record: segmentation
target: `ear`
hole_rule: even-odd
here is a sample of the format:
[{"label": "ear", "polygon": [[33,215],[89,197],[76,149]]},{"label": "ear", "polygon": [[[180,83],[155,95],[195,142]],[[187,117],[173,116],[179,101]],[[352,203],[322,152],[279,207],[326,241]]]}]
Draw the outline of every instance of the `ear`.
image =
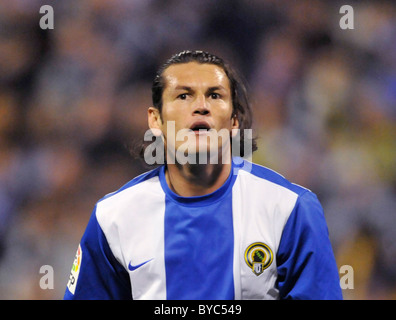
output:
[{"label": "ear", "polygon": [[236,136],[237,132],[237,131],[239,128],[239,121],[236,113],[234,113],[231,119],[231,136],[234,137]]},{"label": "ear", "polygon": [[153,107],[149,107],[148,110],[148,123],[149,127],[155,136],[160,136],[162,133],[162,121],[159,110],[157,108]]}]

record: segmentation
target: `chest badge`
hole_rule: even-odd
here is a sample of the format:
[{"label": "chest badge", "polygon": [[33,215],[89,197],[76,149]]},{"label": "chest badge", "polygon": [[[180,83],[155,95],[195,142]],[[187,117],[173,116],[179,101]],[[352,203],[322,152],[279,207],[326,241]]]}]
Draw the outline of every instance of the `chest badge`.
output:
[{"label": "chest badge", "polygon": [[263,273],[264,270],[270,266],[273,260],[273,255],[272,251],[269,246],[263,243],[259,242],[255,242],[247,247],[245,251],[245,261],[255,275],[258,276]]}]

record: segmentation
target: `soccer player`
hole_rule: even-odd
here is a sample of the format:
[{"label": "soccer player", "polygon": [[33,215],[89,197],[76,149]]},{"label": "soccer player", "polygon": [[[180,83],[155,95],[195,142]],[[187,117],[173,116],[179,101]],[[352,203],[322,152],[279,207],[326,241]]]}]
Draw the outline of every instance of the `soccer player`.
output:
[{"label": "soccer player", "polygon": [[[153,106],[148,109],[148,124],[154,135],[162,140],[165,155],[164,164],[135,178],[117,191],[106,196],[97,202],[76,254],[64,299],[342,299],[338,273],[322,208],[315,194],[309,190],[290,182],[276,172],[234,155],[235,148],[242,154],[248,153],[246,141],[250,142],[250,152],[256,149],[255,141],[245,135],[251,124],[251,112],[245,88],[235,72],[220,57],[201,51],[184,51],[170,58],[159,70],[152,87]],[[147,144],[142,153],[147,158],[150,153]],[[183,139],[176,137],[181,131]]]}]

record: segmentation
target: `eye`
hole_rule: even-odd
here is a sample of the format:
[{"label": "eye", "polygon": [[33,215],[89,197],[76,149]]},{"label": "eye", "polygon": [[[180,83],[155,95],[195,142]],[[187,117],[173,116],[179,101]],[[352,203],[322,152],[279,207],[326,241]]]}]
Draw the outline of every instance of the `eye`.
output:
[{"label": "eye", "polygon": [[185,93],[178,95],[178,97],[177,98],[182,100],[186,100],[187,98],[187,93]]},{"label": "eye", "polygon": [[213,99],[220,99],[221,95],[220,97],[220,94],[216,93],[210,93],[210,97]]}]

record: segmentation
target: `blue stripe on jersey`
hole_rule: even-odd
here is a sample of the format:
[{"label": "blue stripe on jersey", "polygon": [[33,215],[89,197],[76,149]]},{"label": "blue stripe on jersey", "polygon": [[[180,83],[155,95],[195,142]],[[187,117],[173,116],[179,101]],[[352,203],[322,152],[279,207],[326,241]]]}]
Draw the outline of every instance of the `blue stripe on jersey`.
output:
[{"label": "blue stripe on jersey", "polygon": [[105,300],[110,299],[127,300],[132,298],[129,276],[125,269],[119,263],[113,255],[105,236],[97,221],[96,214],[96,206],[94,211],[90,218],[85,232],[80,243],[82,251],[82,259],[80,272],[78,279],[74,279],[78,285],[74,295],[66,288],[64,300],[74,299],[90,299]]},{"label": "blue stripe on jersey", "polygon": [[227,181],[221,188],[210,194],[200,197],[181,197],[170,190],[165,181],[164,169],[160,173],[160,181],[166,193],[165,226],[165,259],[166,277],[167,299],[186,299],[190,300],[199,299],[217,300],[222,299],[234,299],[233,266],[234,239],[233,232],[232,207],[232,193],[228,192],[234,183],[236,176],[230,175]]},{"label": "blue stripe on jersey", "polygon": [[284,228],[279,248],[277,253],[278,273],[278,278],[277,283],[280,293],[280,299],[342,299],[342,293],[339,283],[339,277],[336,263],[330,242],[327,226],[322,208],[315,194],[311,192],[305,192],[298,200]]}]

